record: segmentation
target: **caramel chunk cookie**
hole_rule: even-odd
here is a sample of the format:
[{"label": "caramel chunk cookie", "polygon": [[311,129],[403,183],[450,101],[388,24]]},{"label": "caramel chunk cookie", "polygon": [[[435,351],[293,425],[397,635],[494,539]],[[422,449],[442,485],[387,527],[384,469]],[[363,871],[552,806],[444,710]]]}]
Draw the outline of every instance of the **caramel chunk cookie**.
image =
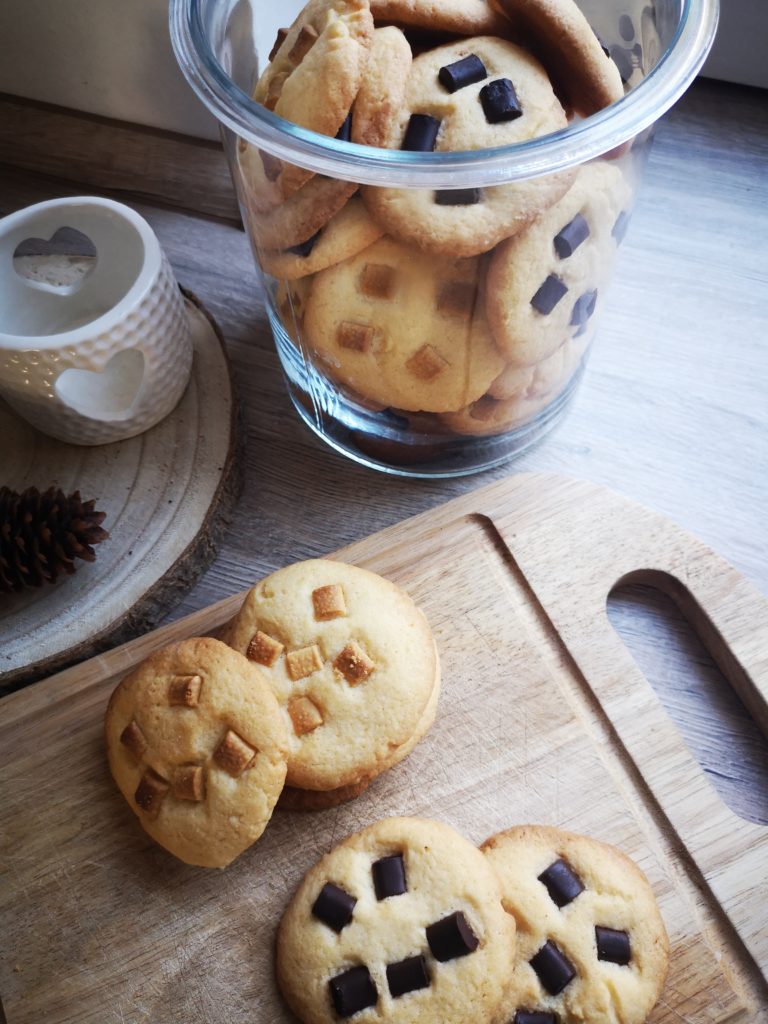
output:
[{"label": "caramel chunk cookie", "polygon": [[285,281],[294,281],[328,268],[355,256],[381,237],[383,230],[370,216],[360,198],[354,198],[314,236],[305,242],[284,250],[261,250],[258,255],[263,271]]},{"label": "caramel chunk cookie", "polygon": [[399,760],[402,749],[419,731],[440,676],[436,648],[427,621],[408,595],[380,576],[357,567],[328,560],[313,560],[292,565],[262,580],[249,593],[241,610],[226,630],[225,640],[266,672],[289,725],[289,760],[287,780],[290,786],[308,790],[336,790],[370,780]]},{"label": "caramel chunk cookie", "polygon": [[[405,102],[390,120],[382,145],[412,151],[461,151],[500,147],[525,141],[566,127],[566,117],[543,68],[529,53],[507,40],[486,36],[460,41],[433,49],[415,58],[407,84]],[[389,234],[422,250],[458,257],[470,257],[487,251],[503,240],[523,230],[533,219],[563,195],[575,176],[569,171],[532,180],[480,189],[428,190],[363,187],[363,197],[371,213]]]},{"label": "caramel chunk cookie", "polygon": [[446,824],[418,818],[392,818],[378,822],[343,841],[308,872],[284,914],[278,934],[276,968],[278,983],[289,1006],[305,1024],[333,1024],[346,1017],[389,1024],[418,1024],[434,1020],[444,1024],[489,1023],[498,1008],[507,985],[515,947],[514,919],[504,911],[494,873],[478,850]]},{"label": "caramel chunk cookie", "polygon": [[541,59],[556,85],[558,92],[569,108],[584,116],[595,113],[622,98],[624,90],[619,69],[610,55],[603,50],[602,44],[579,7],[573,0],[496,0],[497,5],[509,19],[515,33],[525,39]]},{"label": "caramel chunk cookie", "polygon": [[505,366],[488,328],[481,296],[482,268],[479,259],[452,260],[413,251],[386,236],[353,259],[323,272],[314,279],[307,304],[304,324],[307,341],[334,377],[370,401],[406,410],[440,412],[460,409],[482,396]]},{"label": "caramel chunk cookie", "polygon": [[186,863],[208,867],[225,867],[261,836],[285,781],[288,740],[286,725],[267,679],[257,666],[216,639],[191,639],[157,651],[119,683],[109,702],[105,724],[107,752],[112,776],[145,830],[153,839]]},{"label": "caramel chunk cookie", "polygon": [[583,1024],[643,1024],[661,995],[667,971],[668,939],[651,887],[639,868],[619,850],[586,837],[547,827],[521,826],[488,839],[481,848],[500,880],[504,907],[516,917],[518,940],[513,980],[494,1024]]},{"label": "caramel chunk cookie", "polygon": [[588,329],[611,271],[618,244],[616,229],[630,195],[629,187],[617,165],[599,161],[582,167],[573,186],[561,200],[544,213],[523,233],[503,243],[494,253],[489,267],[486,304],[489,321],[498,347],[508,361],[515,366],[528,366],[538,364],[560,348],[568,339],[583,336]]},{"label": "caramel chunk cookie", "polygon": [[[368,0],[309,0],[289,30],[278,39],[271,61],[256,85],[253,98],[276,114],[301,127],[333,137],[340,131],[349,113],[363,77],[373,33],[373,23]],[[312,172],[291,165],[274,163],[274,178],[285,198],[312,177]]]}]

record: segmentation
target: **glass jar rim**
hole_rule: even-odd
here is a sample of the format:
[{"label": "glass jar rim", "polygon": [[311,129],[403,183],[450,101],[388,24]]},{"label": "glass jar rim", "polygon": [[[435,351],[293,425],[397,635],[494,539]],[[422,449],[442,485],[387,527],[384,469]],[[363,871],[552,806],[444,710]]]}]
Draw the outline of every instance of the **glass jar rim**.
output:
[{"label": "glass jar rim", "polygon": [[545,175],[584,163],[618,148],[654,124],[684,93],[700,69],[714,40],[719,16],[719,0],[682,0],[680,19],[672,41],[650,74],[615,104],[560,131],[522,143],[497,148],[458,152],[418,153],[361,146],[321,135],[288,122],[253,100],[231,79],[215,54],[205,29],[202,7],[205,0],[170,0],[169,14],[172,43],[180,67],[194,91],[219,122],[246,141],[280,159],[324,175],[365,184],[425,188],[459,188],[495,185]]}]

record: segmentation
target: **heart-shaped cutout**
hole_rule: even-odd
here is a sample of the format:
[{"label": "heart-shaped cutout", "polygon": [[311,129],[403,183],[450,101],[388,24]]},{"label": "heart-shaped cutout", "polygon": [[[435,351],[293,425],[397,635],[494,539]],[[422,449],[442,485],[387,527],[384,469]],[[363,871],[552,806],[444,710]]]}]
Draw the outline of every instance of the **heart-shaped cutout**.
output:
[{"label": "heart-shaped cutout", "polygon": [[71,368],[64,371],[56,381],[56,391],[60,399],[74,411],[94,419],[109,422],[128,419],[138,398],[144,375],[144,355],[137,349],[127,349],[114,354],[102,372]]},{"label": "heart-shaped cutout", "polygon": [[77,229],[65,226],[56,230],[49,240],[32,237],[25,239],[17,246],[13,256],[14,269],[19,276],[35,284],[67,294],[77,291],[96,266],[98,259],[97,249],[89,237]]}]

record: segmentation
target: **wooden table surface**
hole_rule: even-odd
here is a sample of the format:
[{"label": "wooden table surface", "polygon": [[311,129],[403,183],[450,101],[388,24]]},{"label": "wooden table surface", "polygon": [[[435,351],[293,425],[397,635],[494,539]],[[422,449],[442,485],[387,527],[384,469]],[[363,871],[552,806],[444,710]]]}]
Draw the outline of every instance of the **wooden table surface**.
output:
[{"label": "wooden table surface", "polygon": [[[572,412],[555,435],[515,463],[473,478],[450,481],[411,481],[388,478],[352,464],[322,445],[298,420],[285,393],[246,236],[236,222],[221,155],[207,145],[0,98],[0,215],[53,196],[88,192],[105,193],[132,203],[153,225],[181,283],[195,291],[218,320],[228,343],[243,404],[247,461],[245,491],[215,564],[167,617],[172,620],[249,586],[255,579],[292,560],[320,555],[513,471],[544,470],[587,478],[607,485],[671,517],[711,545],[763,590],[768,588],[768,93],[700,80],[661,124],[588,371]],[[611,599],[611,617],[723,798],[738,814],[768,824],[768,745],[678,614],[655,593],[632,588]]]}]

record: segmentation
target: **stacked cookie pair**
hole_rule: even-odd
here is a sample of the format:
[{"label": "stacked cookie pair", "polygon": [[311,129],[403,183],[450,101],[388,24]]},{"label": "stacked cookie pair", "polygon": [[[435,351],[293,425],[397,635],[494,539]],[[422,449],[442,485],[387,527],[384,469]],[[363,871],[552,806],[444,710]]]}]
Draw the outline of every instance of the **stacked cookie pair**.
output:
[{"label": "stacked cookie pair", "polygon": [[[479,188],[429,190],[366,186],[311,174],[241,141],[237,163],[242,206],[264,271],[276,279],[278,309],[287,331],[306,354],[353,399],[370,410],[392,410],[430,431],[495,434],[531,419],[562,390],[577,370],[592,334],[592,326],[627,218],[630,188],[617,163],[606,160],[538,178]],[[317,132],[369,146],[423,152],[477,151],[526,142],[566,127],[572,118],[593,113],[624,95],[620,74],[573,0],[500,0],[497,8],[485,0],[310,0],[291,28],[282,33],[255,90],[255,99],[286,119]]]},{"label": "stacked cookie pair", "polygon": [[642,1024],[660,996],[667,970],[668,940],[653,894],[642,872],[621,852],[595,840],[547,827],[523,826],[492,836],[479,850],[447,825],[415,817],[382,820],[342,842],[307,873],[283,917],[278,936],[276,969],[279,986],[292,1010],[307,1024],[330,1024],[345,1019],[382,1024],[467,1024]]},{"label": "stacked cookie pair", "polygon": [[405,758],[434,723],[440,689],[439,658],[427,621],[410,597],[389,581],[357,567],[324,559],[291,565],[260,582],[247,596],[242,608],[224,632],[225,641],[199,637],[157,651],[119,684],[110,701],[105,722],[109,764],[118,786],[150,836],[186,863],[223,868],[262,835],[280,795],[288,809],[309,810],[333,806],[360,794],[376,776]]}]

